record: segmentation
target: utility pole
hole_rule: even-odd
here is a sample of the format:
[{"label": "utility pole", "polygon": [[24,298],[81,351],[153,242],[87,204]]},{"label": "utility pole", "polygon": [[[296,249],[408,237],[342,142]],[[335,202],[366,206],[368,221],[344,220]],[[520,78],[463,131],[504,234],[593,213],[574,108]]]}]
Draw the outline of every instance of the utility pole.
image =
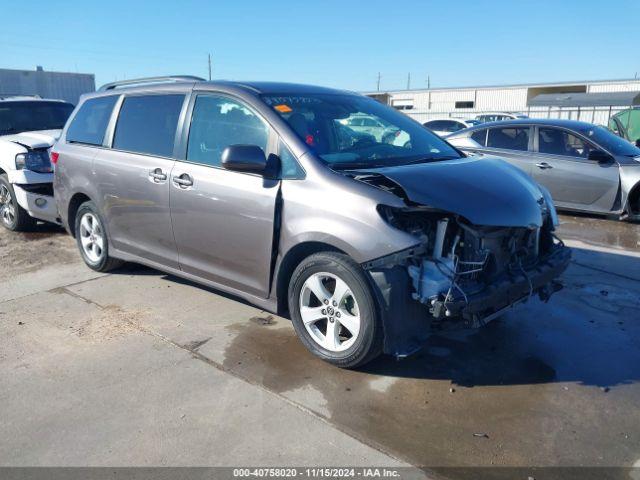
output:
[{"label": "utility pole", "polygon": [[210,82],[212,78],[212,70],[211,59],[211,55],[209,52],[208,57],[208,78]]},{"label": "utility pole", "polygon": [[381,76],[380,72],[378,72],[377,81],[377,91],[380,91],[380,86]]},{"label": "utility pole", "polygon": [[430,77],[428,74],[427,79],[427,88],[430,89]]},{"label": "utility pole", "polygon": [[407,90],[410,90],[411,88],[411,74],[409,71],[407,79]]}]

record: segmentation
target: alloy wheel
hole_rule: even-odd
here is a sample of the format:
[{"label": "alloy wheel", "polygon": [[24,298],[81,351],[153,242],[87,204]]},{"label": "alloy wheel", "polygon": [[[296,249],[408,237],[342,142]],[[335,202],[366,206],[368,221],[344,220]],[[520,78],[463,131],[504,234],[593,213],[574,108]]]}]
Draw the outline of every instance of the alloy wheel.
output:
[{"label": "alloy wheel", "polygon": [[15,209],[12,197],[10,192],[6,185],[0,185],[0,217],[3,223],[7,226],[12,226],[15,222]]},{"label": "alloy wheel", "polygon": [[333,274],[325,272],[319,272],[311,275],[305,282],[300,292],[299,304],[301,317],[304,325],[311,338],[323,348],[332,352],[338,352],[346,350],[354,344],[360,331],[360,312],[356,298],[345,281]]},{"label": "alloy wheel", "polygon": [[104,254],[104,246],[105,242],[103,230],[99,221],[95,215],[91,213],[85,213],[82,217],[80,223],[79,235],[83,251],[87,258],[94,263],[98,263],[102,258]]}]

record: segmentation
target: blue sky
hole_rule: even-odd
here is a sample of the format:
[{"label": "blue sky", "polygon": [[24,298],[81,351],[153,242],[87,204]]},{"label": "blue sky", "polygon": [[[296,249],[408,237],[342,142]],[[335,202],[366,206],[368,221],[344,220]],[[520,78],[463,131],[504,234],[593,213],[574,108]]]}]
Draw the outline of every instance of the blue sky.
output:
[{"label": "blue sky", "polygon": [[381,89],[406,88],[408,72],[413,88],[426,88],[428,75],[434,87],[594,79],[631,78],[640,73],[640,0],[597,1],[593,0],[550,0],[358,1],[213,1],[195,0],[142,2],[113,0],[107,2],[0,0],[3,27],[0,31],[0,68],[32,68],[41,64],[45,69],[95,73],[97,85],[118,79],[167,74],[207,75],[207,53],[213,55],[213,77],[237,80],[278,80],[308,83],[359,90],[375,90],[377,73],[381,72]]}]

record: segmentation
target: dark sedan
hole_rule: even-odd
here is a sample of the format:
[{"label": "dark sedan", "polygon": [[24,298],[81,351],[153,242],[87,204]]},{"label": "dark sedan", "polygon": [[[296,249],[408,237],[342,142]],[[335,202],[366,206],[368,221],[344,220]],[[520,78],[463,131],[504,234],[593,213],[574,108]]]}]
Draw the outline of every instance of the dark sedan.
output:
[{"label": "dark sedan", "polygon": [[557,207],[568,210],[584,211],[640,219],[640,149],[602,127],[587,123],[560,119],[519,119],[515,120],[486,123],[457,132],[445,138],[450,143],[468,153],[497,156],[520,168],[549,190]]}]

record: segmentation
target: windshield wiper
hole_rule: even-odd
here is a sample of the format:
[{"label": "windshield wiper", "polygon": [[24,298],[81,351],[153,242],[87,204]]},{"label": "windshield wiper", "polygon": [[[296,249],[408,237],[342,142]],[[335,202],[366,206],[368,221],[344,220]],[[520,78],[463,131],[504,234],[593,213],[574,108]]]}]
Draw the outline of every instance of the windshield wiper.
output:
[{"label": "windshield wiper", "polygon": [[367,162],[339,162],[337,163],[330,164],[330,168],[338,170],[352,169],[373,168],[381,168],[389,165],[377,163]]},{"label": "windshield wiper", "polygon": [[445,156],[443,157],[426,157],[416,160],[410,161],[403,164],[406,165],[417,164],[424,163],[429,163],[437,161],[441,161],[457,159],[461,158],[462,157],[454,156]]}]

